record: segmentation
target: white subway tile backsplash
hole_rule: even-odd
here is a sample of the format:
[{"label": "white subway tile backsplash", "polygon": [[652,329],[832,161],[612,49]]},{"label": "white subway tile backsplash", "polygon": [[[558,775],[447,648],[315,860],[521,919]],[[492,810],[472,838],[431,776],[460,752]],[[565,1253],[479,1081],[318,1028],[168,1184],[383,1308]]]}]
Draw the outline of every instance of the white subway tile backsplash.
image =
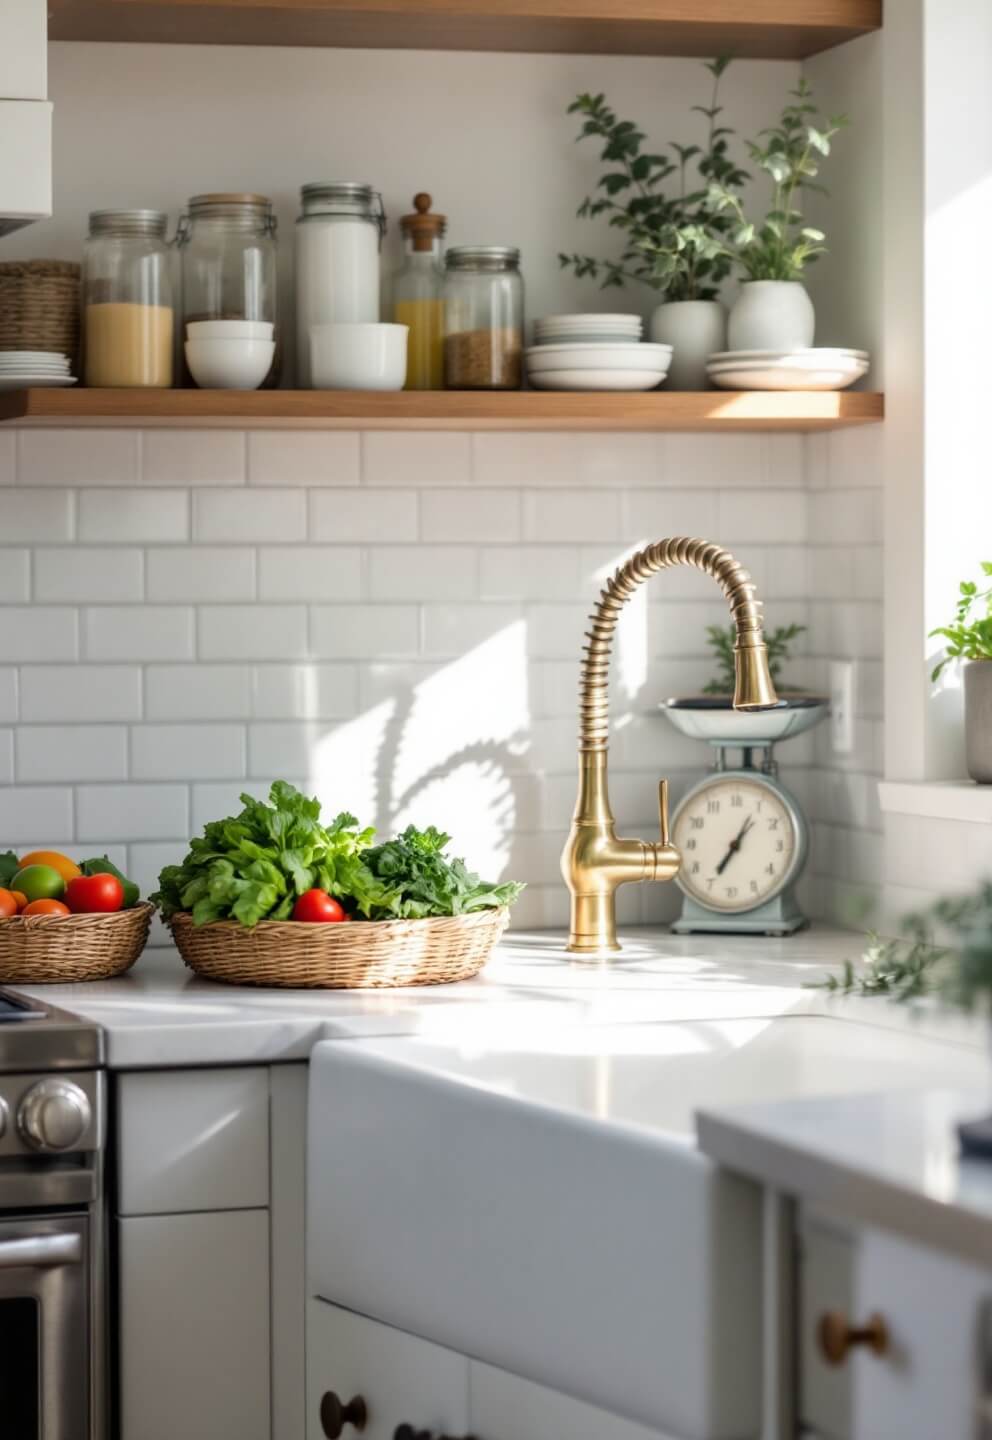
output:
[{"label": "white subway tile backsplash", "polygon": [[[0,551],[0,604],[25,603],[30,599],[30,551],[5,548]],[[2,514],[0,514],[0,524],[2,524]]]},{"label": "white subway tile backsplash", "polygon": [[189,535],[189,494],[180,490],[142,490],[138,489],[98,490],[80,491],[78,530],[80,541],[102,543],[158,543],[187,540]]},{"label": "white subway tile backsplash", "polygon": [[296,600],[315,601],[360,598],[362,586],[362,555],[360,549],[341,546],[311,545],[303,546],[265,547],[259,550],[259,598],[264,601]]},{"label": "white subway tile backsplash", "polygon": [[[9,785],[13,783],[14,777],[14,737],[12,729],[0,729],[0,785]],[[0,806],[2,806],[2,792],[0,792]]]},{"label": "white subway tile backsplash", "polygon": [[73,661],[78,656],[78,622],[76,609],[60,607],[9,606],[4,608],[0,628],[0,662]]},{"label": "white subway tile backsplash", "polygon": [[[76,839],[81,842],[124,842],[169,839],[189,833],[189,794],[187,786],[178,784],[132,784],[79,785],[76,790]],[[49,840],[70,837],[50,835]]]},{"label": "white subway tile backsplash", "polygon": [[18,469],[19,483],[33,487],[50,485],[83,487],[132,486],[139,481],[139,435],[137,431],[120,429],[26,429],[21,432]]},{"label": "white subway tile backsplash", "polygon": [[[482,486],[523,488],[561,485],[574,486],[578,483],[579,447],[588,439],[554,433],[536,432],[485,432],[472,435],[474,480]],[[430,477],[425,477],[423,484],[431,484]]]},{"label": "white subway tile backsplash", "polygon": [[807,501],[817,497],[809,497],[801,490],[769,489],[762,491],[727,491],[720,494],[719,521],[719,535],[733,542],[777,543],[800,542],[806,540]]},{"label": "white subway tile backsplash", "polygon": [[294,542],[305,540],[307,533],[307,493],[302,489],[251,488],[244,490],[199,490],[192,492],[194,541],[237,544]]},{"label": "white subway tile backsplash", "polygon": [[369,485],[424,487],[436,485],[441,475],[448,483],[458,485],[469,482],[472,475],[472,435],[461,433],[426,432],[370,432],[361,435],[362,461],[362,480]]},{"label": "white subway tile backsplash", "polygon": [[527,540],[569,542],[594,542],[625,539],[621,523],[619,494],[611,491],[554,490],[526,492],[523,497],[523,513],[524,535]]},{"label": "white subway tile backsplash", "polygon": [[129,878],[138,885],[142,895],[146,897],[157,891],[160,873],[167,866],[180,864],[188,850],[188,841],[180,838],[169,841],[137,842],[130,844],[127,849],[126,871]]},{"label": "white subway tile backsplash", "polygon": [[768,461],[767,437],[763,435],[730,434],[701,436],[690,433],[676,433],[663,436],[661,471],[663,483],[679,488],[747,488],[772,484],[802,484],[801,466],[783,476],[771,476]]},{"label": "white subway tile backsplash", "polygon": [[[249,780],[195,783],[191,788],[191,807],[190,834],[199,835],[206,824],[230,816],[237,815],[243,807],[241,796],[247,794],[254,798],[267,800],[271,782],[268,778],[261,781]],[[298,778],[287,775],[282,777],[295,783]]]},{"label": "white subway tile backsplash", "polygon": [[330,722],[257,722],[251,725],[248,738],[249,774],[253,777],[264,777],[270,775],[305,775],[311,773],[317,745]]},{"label": "white subway tile backsplash", "polygon": [[579,554],[574,546],[484,547],[479,554],[479,577],[480,597],[487,600],[516,599],[567,599],[575,596],[579,589]]},{"label": "white subway tile backsplash", "polygon": [[141,671],[138,666],[76,665],[38,665],[24,666],[20,681],[20,718],[26,722],[58,722],[65,726],[103,721],[127,721],[140,719],[142,711]]},{"label": "white subway tile backsplash", "polygon": [[73,839],[73,797],[70,787],[47,786],[19,786],[0,789],[0,849],[21,849],[30,845],[52,845],[69,842]]},{"label": "white subway tile backsplash", "polygon": [[254,668],[251,714],[258,719],[342,719],[356,715],[358,708],[358,669],[356,665],[303,663],[294,665],[261,665]]},{"label": "white subway tile backsplash", "polygon": [[117,602],[140,601],[143,597],[143,555],[139,549],[72,548],[38,548],[34,553],[34,599],[44,602]]},{"label": "white subway tile backsplash", "polygon": [[83,637],[83,655],[86,660],[121,661],[188,660],[194,657],[194,637],[193,610],[190,606],[134,605],[87,608],[82,613]]},{"label": "white subway tile backsplash", "polygon": [[19,726],[16,739],[16,770],[18,782],[27,782],[121,780],[127,776],[127,732],[124,726],[68,724]]},{"label": "white subway tile backsplash", "polygon": [[249,601],[255,598],[255,551],[249,547],[195,545],[149,549],[146,555],[146,572],[147,597],[150,601],[171,602]]},{"label": "white subway tile backsplash", "polygon": [[12,667],[1,667],[0,672],[0,722],[12,722],[18,718],[18,682],[17,671]]},{"label": "white subway tile backsplash", "polygon": [[511,627],[523,625],[523,610],[521,605],[492,604],[440,605],[425,605],[423,612],[423,650],[426,655],[456,657],[463,655]]},{"label": "white subway tile backsplash", "polygon": [[428,542],[454,542],[469,543],[513,541],[521,539],[521,507],[519,494],[504,490],[425,490],[421,495],[421,538]]},{"label": "white subway tile backsplash", "polygon": [[804,599],[809,595],[809,559],[812,552],[805,546],[782,545],[769,547],[764,553],[760,571],[753,561],[750,548],[743,560],[759,585],[762,598],[769,601]]},{"label": "white subway tile backsplash", "polygon": [[319,658],[352,660],[364,658],[414,656],[419,650],[419,613],[414,605],[340,605],[314,606],[311,613],[311,642],[313,654]]},{"label": "white subway tile backsplash", "polygon": [[417,538],[418,514],[418,496],[413,490],[315,490],[309,493],[310,517],[310,536],[312,540],[339,543],[370,542],[415,542]]},{"label": "white subway tile backsplash", "polygon": [[199,656],[201,660],[241,661],[303,659],[307,654],[307,609],[301,605],[256,605],[250,606],[216,605],[202,607],[199,612]]},{"label": "white subway tile backsplash", "polygon": [[245,731],[242,725],[201,723],[197,724],[147,724],[135,727],[131,735],[131,771],[136,780],[207,780],[237,778],[245,775]]},{"label": "white subway tile backsplash", "polygon": [[406,547],[377,547],[369,550],[369,592],[373,600],[406,600],[413,601],[448,600],[453,601],[474,598],[478,587],[478,560],[476,552],[470,548],[421,545]]},{"label": "white subway tile backsplash", "polygon": [[880,541],[882,533],[882,494],[876,490],[849,490],[832,488],[811,493],[809,497],[810,537],[820,544],[842,544],[863,545]]},{"label": "white subway tile backsplash", "polygon": [[248,483],[253,486],[310,485],[353,486],[361,482],[360,444],[361,438],[357,432],[281,431],[254,431],[248,435]]},{"label": "white subway tile backsplash", "polygon": [[163,428],[145,431],[142,436],[141,463],[141,476],[143,483],[154,486],[172,487],[244,485],[246,478],[246,435],[233,430],[209,429],[187,431]]},{"label": "white subway tile backsplash", "polygon": [[[36,489],[8,488],[3,491],[3,521],[0,533],[0,546],[9,544],[66,542],[73,538],[75,513],[73,492],[63,489]],[[0,562],[4,553],[0,547]]]},{"label": "white subway tile backsplash", "polygon": [[667,487],[663,489],[626,491],[623,500],[623,530],[630,543],[651,542],[673,536],[696,536],[706,539],[715,538],[718,530],[718,496],[716,492],[702,490],[683,490]]},{"label": "white subway tile backsplash", "polygon": [[145,718],[154,721],[246,719],[251,715],[252,692],[252,668],[247,665],[216,665],[200,663],[180,665],[150,665],[145,672]]}]

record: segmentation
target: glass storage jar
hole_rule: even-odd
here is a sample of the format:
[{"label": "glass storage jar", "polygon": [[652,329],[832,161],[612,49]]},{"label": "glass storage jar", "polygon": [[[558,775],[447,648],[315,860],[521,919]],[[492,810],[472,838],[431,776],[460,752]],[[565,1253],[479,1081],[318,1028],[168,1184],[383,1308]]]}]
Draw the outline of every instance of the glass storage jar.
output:
[{"label": "glass storage jar", "polygon": [[401,218],[399,222],[404,244],[404,262],[393,278],[393,321],[408,326],[407,375],[405,390],[439,390],[444,388],[444,302],[442,296],[444,276],[441,260],[441,245],[446,226],[445,215],[430,213],[432,197],[424,191],[414,197],[414,212]]},{"label": "glass storage jar", "polygon": [[387,223],[380,194],[367,184],[348,182],[321,182],[304,185],[301,191],[302,212],[296,226],[297,385],[301,388],[311,388],[310,328],[314,325],[326,323],[377,323],[380,319],[380,250]]},{"label": "glass storage jar", "polygon": [[277,221],[270,198],[253,193],[210,193],[192,197],[179,222],[176,240],[181,262],[182,307],[184,328],[190,322],[209,320],[244,320],[271,324],[276,345],[275,360],[265,386],[276,382],[281,353],[277,311]]},{"label": "glass storage jar", "polygon": [[93,387],[138,387],[169,388],[173,383],[174,319],[171,265],[164,213],[153,210],[104,210],[89,214],[89,233],[84,246],[81,288],[84,384]]},{"label": "glass storage jar", "polygon": [[484,389],[508,390],[521,388],[522,375],[523,329],[523,289],[519,248],[500,246],[458,246],[447,251],[444,288],[445,316],[444,370],[446,388],[463,390]]}]

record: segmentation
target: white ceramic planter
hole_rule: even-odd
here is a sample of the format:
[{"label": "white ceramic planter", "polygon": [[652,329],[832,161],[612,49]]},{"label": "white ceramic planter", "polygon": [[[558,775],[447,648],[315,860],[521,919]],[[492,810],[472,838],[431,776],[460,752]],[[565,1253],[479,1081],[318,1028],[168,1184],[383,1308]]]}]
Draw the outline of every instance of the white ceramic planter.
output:
[{"label": "white ceramic planter", "polygon": [[965,734],[966,765],[970,777],[978,783],[987,784],[992,783],[992,660],[975,660],[967,663],[964,668]]},{"label": "white ceramic planter", "polygon": [[728,328],[728,348],[733,351],[752,350],[788,350],[808,348],[814,344],[815,310],[805,288],[798,282],[768,281],[750,281],[742,285],[740,294],[730,313]]},{"label": "white ceramic planter", "polygon": [[673,354],[666,384],[667,390],[694,391],[710,388],[705,366],[709,354],[726,349],[727,317],[723,304],[714,300],[689,300],[663,303],[654,310],[649,320],[649,337],[651,341],[671,345]]}]

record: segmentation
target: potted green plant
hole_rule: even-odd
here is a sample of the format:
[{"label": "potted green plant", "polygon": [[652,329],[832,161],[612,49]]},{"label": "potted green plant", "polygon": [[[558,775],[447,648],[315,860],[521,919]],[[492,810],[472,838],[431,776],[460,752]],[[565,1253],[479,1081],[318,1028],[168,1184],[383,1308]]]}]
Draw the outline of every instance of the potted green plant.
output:
[{"label": "potted green plant", "polygon": [[[733,259],[709,237],[729,238],[735,222],[721,197],[737,192],[748,177],[729,156],[731,129],[720,122],[719,84],[730,60],[724,56],[705,63],[713,79],[709,104],[692,107],[705,118],[706,132],[703,145],[670,143],[657,154],[647,151],[645,133],[632,121],[619,119],[602,94],[578,96],[568,109],[585,117],[579,137],[602,140],[601,159],[609,166],[597,184],[603,193],[585,198],[577,213],[581,218],[607,217],[607,225],[623,234],[623,250],[615,261],[575,253],[558,255],[560,266],[601,282],[603,290],[637,281],[665,297],[649,318],[649,339],[674,347],[667,383],[670,389],[695,390],[707,388],[706,360],[726,345],[726,311],[718,299],[720,283],[728,276]],[[696,244],[695,235],[706,236],[705,245]]]},{"label": "potted green plant", "polygon": [[[953,661],[963,660],[966,765],[970,777],[978,783],[992,783],[992,663],[992,585],[982,590],[975,581],[960,582],[959,596],[953,621],[947,626],[939,627],[930,632],[930,638],[939,637],[945,641],[944,656],[933,669],[931,678],[935,683],[946,666]],[[992,562],[980,562],[985,580],[992,578]]]}]

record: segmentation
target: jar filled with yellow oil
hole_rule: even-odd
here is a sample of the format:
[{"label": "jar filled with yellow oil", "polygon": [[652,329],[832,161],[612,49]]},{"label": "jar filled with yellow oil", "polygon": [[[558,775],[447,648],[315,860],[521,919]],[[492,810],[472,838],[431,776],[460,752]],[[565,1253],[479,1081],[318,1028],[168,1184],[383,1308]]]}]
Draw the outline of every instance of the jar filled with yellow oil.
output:
[{"label": "jar filled with yellow oil", "polygon": [[400,218],[404,247],[404,261],[394,278],[393,321],[409,327],[406,390],[439,390],[444,388],[444,302],[442,298],[443,275],[441,246],[447,223],[444,215],[431,213],[432,196],[422,192],[414,197],[414,212]]}]

